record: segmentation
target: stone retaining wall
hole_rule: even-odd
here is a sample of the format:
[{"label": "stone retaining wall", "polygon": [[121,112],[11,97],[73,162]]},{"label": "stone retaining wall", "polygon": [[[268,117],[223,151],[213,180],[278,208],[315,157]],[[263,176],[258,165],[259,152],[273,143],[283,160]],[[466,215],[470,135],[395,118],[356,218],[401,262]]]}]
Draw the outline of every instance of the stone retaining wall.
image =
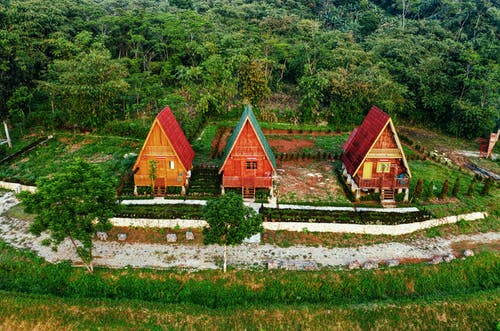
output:
[{"label": "stone retaining wall", "polygon": [[475,212],[477,213],[463,214],[464,215],[451,216],[414,223],[394,225],[372,225],[350,224],[328,223],[289,222],[264,222],[264,228],[270,230],[302,231],[306,230],[310,232],[328,232],[351,233],[369,234],[378,235],[399,235],[406,234],[429,228],[447,224],[455,223],[462,219],[468,221],[472,221],[485,218],[484,217],[488,214],[484,212]]},{"label": "stone retaining wall", "polygon": [[[428,220],[423,222],[394,225],[370,225],[350,224],[328,223],[290,222],[263,222],[264,229],[278,231],[276,230],[296,231],[323,232],[354,233],[380,235],[402,235],[429,228],[442,225],[455,223],[462,219],[468,221],[472,221],[484,218],[488,214],[485,212],[477,212],[473,213]],[[185,228],[195,228],[207,226],[207,222],[202,220],[189,220],[175,219],[171,220],[151,219],[111,218],[111,223],[116,226],[132,226],[149,227],[172,228],[176,227]]]}]

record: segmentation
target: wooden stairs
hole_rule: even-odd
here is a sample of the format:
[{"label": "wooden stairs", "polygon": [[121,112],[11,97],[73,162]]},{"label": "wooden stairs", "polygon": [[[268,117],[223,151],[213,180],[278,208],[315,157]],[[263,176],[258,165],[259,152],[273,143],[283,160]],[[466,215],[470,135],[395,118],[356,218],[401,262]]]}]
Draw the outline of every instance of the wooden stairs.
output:
[{"label": "wooden stairs", "polygon": [[242,195],[244,200],[255,200],[255,188],[251,187],[243,187],[242,190]]},{"label": "wooden stairs", "polygon": [[165,196],[166,192],[166,187],[162,186],[155,186],[154,188],[153,195],[156,196]]},{"label": "wooden stairs", "polygon": [[380,196],[381,200],[381,203],[383,207],[395,207],[396,203],[395,200],[395,193],[394,189],[382,189],[381,192]]}]

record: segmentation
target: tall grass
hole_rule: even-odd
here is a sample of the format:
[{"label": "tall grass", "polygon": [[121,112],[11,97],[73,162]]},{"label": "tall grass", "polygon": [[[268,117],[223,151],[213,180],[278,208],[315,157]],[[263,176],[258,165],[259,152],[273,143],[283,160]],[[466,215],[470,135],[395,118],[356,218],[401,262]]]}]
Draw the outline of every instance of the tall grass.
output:
[{"label": "tall grass", "polygon": [[136,300],[107,300],[60,298],[50,296],[13,293],[0,291],[0,329],[13,331],[20,330],[98,330],[104,328],[108,330],[205,330],[375,330],[494,330],[498,322],[498,307],[500,303],[500,290],[493,290],[474,294],[428,297],[410,301],[389,301],[358,305],[276,305],[235,307],[216,310],[195,305],[150,303]]},{"label": "tall grass", "polygon": [[476,291],[496,289],[500,284],[500,261],[496,252],[485,252],[464,261],[457,260],[447,264],[435,265],[405,265],[398,268],[373,271],[362,270],[352,271],[330,271],[326,270],[310,272],[271,271],[264,273],[260,271],[234,271],[225,277],[217,272],[202,272],[185,275],[170,271],[126,270],[97,269],[96,273],[89,274],[80,269],[72,268],[69,263],[49,264],[27,252],[18,253],[5,244],[0,244],[1,255],[8,257],[0,259],[0,289],[19,292],[56,295],[61,297],[126,299],[130,298],[153,302],[194,304],[211,308],[219,308],[255,304],[259,305],[280,304],[342,304],[365,303],[375,300],[396,300],[446,294],[472,293]]}]

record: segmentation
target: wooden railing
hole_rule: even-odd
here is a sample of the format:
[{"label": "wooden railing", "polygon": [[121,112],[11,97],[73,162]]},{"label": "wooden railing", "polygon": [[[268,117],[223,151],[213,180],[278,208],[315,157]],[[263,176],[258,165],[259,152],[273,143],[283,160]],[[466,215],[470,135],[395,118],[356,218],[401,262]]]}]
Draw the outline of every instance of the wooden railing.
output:
[{"label": "wooden railing", "polygon": [[272,177],[249,177],[227,176],[223,176],[222,183],[224,187],[246,187],[263,188],[272,186]]},{"label": "wooden railing", "polygon": [[360,176],[356,176],[355,179],[356,184],[361,188],[373,189],[378,188],[392,188],[396,189],[401,188],[407,188],[409,184],[409,178],[407,177],[397,178],[399,177],[383,178],[361,179]]}]

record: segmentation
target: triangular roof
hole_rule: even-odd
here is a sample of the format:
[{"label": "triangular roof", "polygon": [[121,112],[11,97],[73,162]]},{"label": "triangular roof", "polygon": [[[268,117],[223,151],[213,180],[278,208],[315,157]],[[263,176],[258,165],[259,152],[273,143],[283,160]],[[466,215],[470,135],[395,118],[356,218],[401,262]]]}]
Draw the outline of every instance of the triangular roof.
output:
[{"label": "triangular roof", "polygon": [[[176,119],[169,106],[167,106],[158,114],[152,125],[144,144],[146,146],[152,131],[155,127],[155,123],[158,123],[161,129],[174,149],[174,152],[186,170],[191,169],[192,162],[195,154],[182,129]],[[141,152],[137,159],[134,169],[136,168],[142,154],[143,150],[141,148]]]},{"label": "triangular roof", "polygon": [[223,163],[220,168],[219,173],[221,173],[226,163],[228,158],[232,151],[235,145],[242,130],[247,122],[248,121],[256,134],[260,144],[264,151],[273,168],[273,172],[275,172],[277,168],[275,158],[273,153],[267,141],[255,116],[249,105],[246,105],[241,117],[226,145],[225,152],[223,159]]},{"label": "triangular roof", "polygon": [[351,176],[355,176],[366,157],[386,127],[389,126],[402,156],[403,162],[409,176],[411,177],[411,173],[393,123],[389,115],[375,106],[372,106],[369,112],[360,126],[354,129],[344,146],[344,152],[342,156],[342,160],[348,172]]}]

